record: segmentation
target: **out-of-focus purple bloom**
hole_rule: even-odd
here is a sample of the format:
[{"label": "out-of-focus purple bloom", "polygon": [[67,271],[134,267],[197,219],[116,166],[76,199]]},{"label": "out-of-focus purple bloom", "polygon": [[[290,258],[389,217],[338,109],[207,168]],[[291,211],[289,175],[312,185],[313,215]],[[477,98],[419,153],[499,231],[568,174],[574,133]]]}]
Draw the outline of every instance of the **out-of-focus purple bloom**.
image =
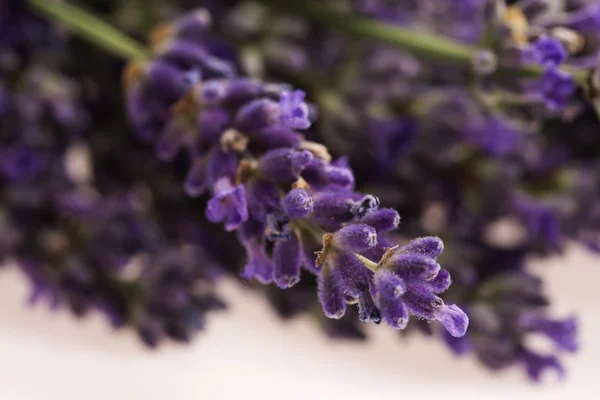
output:
[{"label": "out-of-focus purple bloom", "polygon": [[306,150],[298,151],[298,150],[282,148],[268,152],[261,157],[258,163],[257,171],[262,174],[268,176],[277,181],[291,183],[298,179],[306,166],[310,164],[314,157],[312,153]]},{"label": "out-of-focus purple bloom", "polygon": [[556,211],[525,196],[516,196],[513,203],[516,212],[526,225],[530,240],[533,242],[540,241],[555,251],[559,251],[562,247],[563,238],[561,234],[560,223]]},{"label": "out-of-focus purple bloom", "polygon": [[535,41],[532,45],[539,63],[546,68],[558,66],[567,59],[567,53],[560,42],[556,39],[545,36],[542,36]]},{"label": "out-of-focus purple bloom", "polygon": [[572,77],[568,74],[556,69],[547,69],[542,79],[544,102],[550,110],[555,110],[564,108],[568,99],[574,93],[575,89]]},{"label": "out-of-focus purple bloom", "polygon": [[469,141],[473,142],[483,151],[492,156],[502,156],[515,150],[519,145],[521,138],[521,133],[502,119],[497,117],[490,117],[485,119],[480,123],[472,127],[467,129],[465,133]]},{"label": "out-of-focus purple bloom", "polygon": [[540,381],[543,372],[547,369],[554,369],[561,379],[564,375],[564,369],[556,357],[551,355],[540,355],[529,351],[523,350],[522,355],[523,362],[525,363],[527,373],[530,378],[535,381]]},{"label": "out-of-focus purple bloom", "polygon": [[257,238],[251,238],[243,243],[244,245],[248,259],[241,276],[246,279],[249,280],[253,278],[264,284],[272,283],[274,271],[272,262],[270,258],[267,254],[264,248],[264,244],[258,242]]},{"label": "out-of-focus purple bloom", "polygon": [[306,129],[310,127],[311,123],[309,119],[309,112],[308,105],[304,102],[305,94],[302,90],[297,90],[292,92],[288,91],[282,93],[280,101],[281,115],[280,117],[283,124],[293,129]]},{"label": "out-of-focus purple bloom", "polygon": [[571,316],[564,320],[556,320],[545,317],[542,317],[534,314],[524,316],[523,321],[525,328],[533,332],[538,332],[545,335],[555,343],[559,348],[574,352],[578,349],[578,344],[576,335],[577,331],[577,320],[575,316]]},{"label": "out-of-focus purple bloom", "polygon": [[569,14],[566,19],[565,25],[572,29],[586,33],[597,33],[600,29],[600,5],[591,3],[587,7],[583,7]]},{"label": "out-of-focus purple bloom", "polygon": [[46,155],[26,146],[18,145],[13,146],[0,151],[0,168],[7,179],[15,181],[27,180],[34,177],[45,169],[48,163]]}]

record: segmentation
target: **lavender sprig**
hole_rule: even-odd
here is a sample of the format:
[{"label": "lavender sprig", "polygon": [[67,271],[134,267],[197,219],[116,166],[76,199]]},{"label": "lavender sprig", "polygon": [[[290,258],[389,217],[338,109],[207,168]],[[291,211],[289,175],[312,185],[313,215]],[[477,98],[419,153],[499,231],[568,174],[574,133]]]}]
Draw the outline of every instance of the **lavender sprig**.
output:
[{"label": "lavender sprig", "polygon": [[[398,230],[408,237],[435,235],[442,237],[449,250],[440,256],[455,280],[446,296],[461,305],[472,321],[470,331],[454,346],[462,352],[474,351],[487,367],[498,368],[523,364],[532,378],[538,378],[544,367],[561,367],[557,354],[533,356],[525,341],[531,331],[512,321],[531,314],[547,319],[549,302],[543,293],[541,281],[527,271],[524,259],[528,254],[545,255],[563,251],[568,236],[597,249],[596,194],[598,141],[590,134],[598,122],[574,87],[584,81],[586,67],[595,65],[599,48],[590,25],[557,23],[555,11],[540,2],[515,2],[505,8],[492,1],[440,1],[434,9],[424,3],[404,2],[334,0],[305,7],[265,1],[266,6],[253,13],[243,7],[232,10],[232,17],[224,20],[222,30],[237,32],[238,44],[252,50],[255,58],[263,62],[261,70],[300,81],[320,107],[319,138],[331,148],[349,155],[357,175],[358,187],[379,196],[384,203],[396,206],[406,221]],[[588,24],[594,20],[596,8],[574,1],[569,12]],[[497,293],[496,297],[481,299],[478,291],[496,285],[511,287]],[[274,27],[260,21],[243,25],[244,16],[273,20],[282,19],[286,22]],[[443,52],[437,59],[432,48],[449,40],[449,56]],[[416,43],[423,38],[435,43],[422,51]],[[365,26],[353,22],[366,21],[368,39],[355,33]],[[517,289],[513,274],[526,277]],[[412,324],[428,332],[436,332],[427,325]],[[303,19],[320,22],[318,29]],[[272,52],[272,45],[287,51]],[[457,45],[466,53],[453,52]],[[527,293],[527,301],[517,301]],[[493,319],[494,329],[486,325]]]},{"label": "lavender sprig", "polygon": [[[377,240],[379,234],[395,229],[400,219],[395,210],[379,209],[379,202],[375,197],[354,192],[354,176],[343,160],[332,161],[328,151],[322,145],[304,140],[295,130],[309,128],[313,121],[312,107],[304,102],[304,93],[283,84],[270,84],[246,78],[237,78],[232,62],[218,58],[211,50],[214,44],[209,32],[209,21],[200,10],[161,27],[162,40],[154,42],[156,57],[148,62],[130,64],[125,79],[130,119],[140,138],[153,143],[158,156],[165,161],[172,161],[183,150],[190,166],[185,185],[188,195],[199,196],[205,192],[212,194],[206,208],[206,216],[209,221],[223,224],[226,231],[236,231],[247,253],[247,263],[241,275],[247,279],[255,278],[262,283],[273,282],[281,288],[289,288],[299,282],[301,266],[319,276],[319,297],[326,315],[338,319],[344,314],[346,300],[358,301],[361,320],[379,323],[382,319],[395,328],[404,328],[410,314],[429,320],[440,320],[454,336],[464,336],[468,322],[466,315],[455,306],[447,306],[434,294],[444,291],[451,281],[435,261],[442,243],[432,238],[420,247],[416,244],[387,250]],[[395,296],[389,296],[385,275],[371,270],[377,262],[407,288]],[[391,253],[416,252],[428,246],[437,248],[419,257],[393,257]],[[322,236],[324,245],[316,261],[311,255]]]},{"label": "lavender sprig", "polygon": [[[35,8],[119,57],[134,58],[124,78],[129,117],[141,141],[151,145],[163,168],[143,148],[141,157],[131,157],[138,145],[110,148],[146,168],[171,171],[154,179],[137,170],[104,176],[113,165],[98,158],[107,146],[78,137],[77,144],[89,146],[101,184],[76,181],[59,171],[66,149],[52,147],[33,132],[24,142],[7,136],[0,145],[2,176],[2,224],[16,234],[0,235],[0,255],[19,255],[20,264],[35,285],[34,298],[47,297],[71,304],[76,314],[95,307],[105,310],[115,325],[132,324],[150,346],[166,335],[184,341],[199,327],[206,308],[187,313],[198,282],[210,299],[212,274],[192,262],[213,260],[210,254],[182,251],[192,245],[208,251],[215,245],[204,238],[203,217],[234,233],[226,243],[232,256],[240,246],[247,255],[242,278],[276,284],[265,290],[281,314],[288,316],[320,302],[329,320],[323,324],[331,335],[356,338],[365,337],[356,320],[386,322],[396,328],[438,334],[438,325],[414,321],[407,326],[409,316],[442,322],[441,336],[457,354],[472,352],[490,369],[522,364],[531,378],[538,381],[546,368],[562,373],[559,351],[576,351],[577,318],[561,320],[550,318],[541,280],[527,269],[527,256],[561,252],[568,237],[598,251],[597,119],[575,86],[583,86],[589,99],[597,99],[597,72],[585,73],[597,63],[598,8],[589,1],[568,1],[564,10],[536,1],[504,2],[441,0],[434,9],[425,2],[334,0],[297,5],[263,1],[285,9],[285,16],[253,2],[214,2],[220,33],[239,41],[235,52],[211,30],[210,13],[198,10],[157,28],[150,37],[150,51],[73,6],[31,1]],[[18,133],[24,121],[47,132],[73,119],[70,94],[45,84],[21,103],[34,105],[26,117],[14,112],[9,124]],[[557,346],[554,352],[541,355],[528,346],[527,337],[543,333]],[[267,79],[240,78],[237,71],[240,64],[254,77],[266,73],[305,88],[308,95],[285,84],[267,84]],[[12,109],[13,82],[6,78],[0,88],[0,113]],[[151,272],[124,284],[120,272],[124,265],[145,265]],[[30,235],[40,214],[51,221],[43,236]],[[16,34],[32,32],[14,28],[30,18],[10,18],[15,24],[0,23]],[[134,263],[133,253],[149,255],[156,263]],[[58,185],[70,195],[55,202],[52,192]],[[396,210],[380,208],[376,195],[403,214],[402,226]],[[80,231],[55,223],[66,215]],[[35,191],[24,191],[22,182],[41,181]],[[302,276],[302,268],[317,275],[316,297],[314,281]],[[350,157],[333,161],[327,149]],[[437,297],[448,288],[444,298],[457,303],[465,312]],[[56,257],[71,260],[64,273]],[[107,244],[99,256],[94,252],[95,242]],[[54,199],[38,211],[38,198]],[[448,249],[441,254],[440,240],[430,235],[442,237]],[[409,243],[396,235],[423,238]],[[14,7],[20,16],[30,17],[23,7]],[[85,129],[85,119],[75,118],[77,127]],[[0,68],[10,65],[11,57],[4,56]],[[35,237],[34,243],[22,242],[22,235]],[[25,64],[37,52],[26,50]],[[70,87],[68,80],[56,79],[60,86]]]}]

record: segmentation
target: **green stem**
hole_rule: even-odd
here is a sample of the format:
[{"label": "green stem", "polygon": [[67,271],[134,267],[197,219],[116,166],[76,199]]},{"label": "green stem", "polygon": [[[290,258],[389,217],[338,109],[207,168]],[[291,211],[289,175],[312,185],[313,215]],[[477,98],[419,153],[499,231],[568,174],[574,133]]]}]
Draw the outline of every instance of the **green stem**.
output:
[{"label": "green stem", "polygon": [[93,15],[87,11],[70,4],[49,0],[28,0],[32,9],[40,14],[51,18],[63,24],[75,33],[115,55],[125,59],[136,58],[149,58],[149,52],[143,45]]},{"label": "green stem", "polygon": [[[383,23],[366,18],[335,10],[329,7],[320,5],[315,2],[309,6],[303,2],[274,0],[258,0],[274,9],[286,13],[300,16],[315,22],[321,23],[334,29],[353,35],[365,38],[369,38],[393,45],[397,47],[428,59],[441,61],[469,68],[475,53],[480,48],[471,46],[437,35]],[[543,72],[542,68],[535,66],[525,66],[515,71],[509,71],[528,76],[540,76]],[[585,83],[587,72],[570,68],[566,70],[572,74],[576,83],[580,85]]]},{"label": "green stem", "polygon": [[308,19],[356,36],[372,38],[395,45],[404,49],[428,58],[433,58],[447,61],[462,62],[470,59],[474,49],[470,47],[448,39],[402,27],[393,26],[376,21],[342,12],[320,5],[315,2],[309,6],[301,2],[273,0],[260,0],[269,6],[282,12],[301,16]]},{"label": "green stem", "polygon": [[376,263],[361,255],[357,253],[353,254],[359,259],[364,266],[374,272],[376,272],[377,271],[379,267],[378,263]]}]

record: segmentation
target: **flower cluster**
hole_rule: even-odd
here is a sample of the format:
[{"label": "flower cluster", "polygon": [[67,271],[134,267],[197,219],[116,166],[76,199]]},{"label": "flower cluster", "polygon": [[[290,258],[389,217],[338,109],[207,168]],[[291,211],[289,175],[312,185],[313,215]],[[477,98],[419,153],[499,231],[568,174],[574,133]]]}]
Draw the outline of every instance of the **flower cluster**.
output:
[{"label": "flower cluster", "polygon": [[[93,108],[108,111],[116,108],[89,94],[99,91],[94,86],[86,88],[80,76],[68,76],[60,69],[68,67],[60,58],[62,49],[31,57],[33,47],[0,48],[5,61],[0,65],[0,265],[15,264],[31,283],[30,303],[46,302],[53,308],[65,307],[79,317],[93,310],[102,312],[115,328],[132,326],[148,346],[155,346],[166,337],[185,342],[202,327],[206,311],[222,308],[223,304],[213,292],[213,282],[221,270],[218,261],[218,248],[202,226],[201,216],[180,186],[176,171],[162,169],[137,142],[121,139],[128,133],[120,129],[110,129],[100,135],[92,135],[92,124],[98,126],[103,117],[90,113]],[[109,98],[118,98],[118,86],[113,91]],[[31,17],[26,14],[20,14],[24,22]]]},{"label": "flower cluster", "polygon": [[[575,88],[575,74],[583,68],[594,66],[598,55],[595,19],[598,7],[592,2],[568,2],[562,10],[545,2],[519,1],[508,4],[492,1],[441,1],[431,8],[428,3],[330,0],[325,5],[354,17],[358,15],[386,23],[474,45],[470,64],[453,65],[444,59],[428,58],[368,39],[360,41],[325,27],[316,28],[299,16],[279,14],[262,5],[240,5],[221,24],[235,34],[241,45],[260,53],[261,66],[253,70],[298,80],[320,107],[320,120],[316,126],[317,137],[331,148],[350,156],[359,189],[366,190],[401,212],[405,221],[398,231],[409,237],[439,235],[450,250],[439,257],[455,278],[447,297],[462,305],[472,321],[472,327],[461,342],[464,350],[474,351],[487,367],[499,368],[523,362],[532,378],[537,378],[542,368],[560,364],[554,355],[535,355],[524,343],[532,331],[514,322],[532,314],[547,318],[549,301],[544,297],[541,282],[530,274],[525,259],[529,254],[544,255],[562,252],[568,237],[597,250],[598,226],[594,211],[597,207],[597,164],[594,160],[600,142],[590,134],[598,121]],[[488,287],[514,281],[515,273],[530,277],[523,286],[544,302],[519,302],[519,290],[506,290],[485,298],[487,317],[495,320],[495,330],[480,327],[478,293]],[[506,350],[504,362],[492,361],[501,347]],[[570,320],[572,339],[576,331],[574,320]]]},{"label": "flower cluster", "polygon": [[[205,211],[208,221],[222,223],[226,231],[236,231],[248,258],[241,276],[267,284],[273,282],[281,288],[290,288],[300,281],[301,267],[318,274],[320,303],[329,318],[342,318],[348,301],[358,301],[360,320],[379,323],[382,319],[395,328],[404,329],[410,314],[429,320],[440,320],[454,336],[463,336],[469,319],[457,306],[446,306],[436,294],[446,290],[450,283],[449,275],[434,260],[443,247],[438,239],[426,238],[402,248],[394,247],[387,250],[378,240],[379,234],[394,230],[400,221],[397,211],[379,208],[379,200],[375,197],[354,192],[354,177],[344,158],[332,161],[326,147],[306,140],[295,130],[304,130],[312,125],[315,113],[313,107],[305,102],[305,93],[283,84],[271,84],[247,78],[238,78],[232,63],[218,57],[207,32],[209,20],[205,10],[184,15],[167,26],[160,26],[152,35],[157,56],[141,65],[137,62],[131,63],[125,76],[129,115],[139,137],[153,143],[157,157],[164,161],[174,161],[180,154],[190,166],[184,186],[191,197],[211,193]],[[324,246],[315,262],[313,252],[322,237]],[[374,272],[369,268],[378,262],[380,266]]]},{"label": "flower cluster", "polygon": [[[224,306],[214,293],[213,283],[220,274],[236,273],[265,295],[284,318],[321,307],[323,313],[311,313],[332,337],[365,338],[364,322],[383,322],[404,332],[419,331],[439,336],[456,355],[471,353],[492,370],[520,364],[534,381],[548,368],[563,374],[559,353],[577,351],[577,317],[552,318],[542,279],[530,271],[528,259],[563,253],[569,239],[600,252],[600,141],[598,137],[600,30],[600,8],[597,0],[454,0],[418,1],[358,0],[307,0],[303,2],[205,0],[198,4],[185,0],[149,5],[145,13],[135,13],[136,4],[124,0],[90,1],[88,7],[138,38],[159,20],[182,12],[180,17],[152,29],[146,50],[70,4],[57,3],[49,13],[41,0],[0,0],[0,261],[14,260],[33,284],[32,300],[47,298],[52,305],[66,304],[77,316],[95,308],[106,314],[114,326],[132,325],[147,345],[156,346],[165,336],[185,342],[202,327],[206,312]],[[40,18],[46,12],[119,56],[133,52],[127,65],[73,39],[65,41],[67,30]],[[541,334],[555,344],[555,352],[543,354],[529,346],[529,336]],[[122,71],[122,83],[111,79]]]},{"label": "flower cluster", "polygon": [[[134,326],[147,344],[153,346],[165,335],[180,340],[189,340],[191,334],[201,328],[205,311],[223,306],[210,290],[218,268],[208,249],[210,245],[206,238],[192,232],[202,233],[200,226],[189,229],[187,221],[195,216],[183,191],[166,184],[174,178],[147,164],[147,156],[134,146],[121,147],[123,143],[105,142],[100,148],[72,130],[75,121],[86,121],[84,110],[71,99],[62,98],[55,93],[46,99],[44,88],[53,87],[56,74],[34,70],[25,77],[38,85],[32,93],[24,89],[13,96],[7,96],[8,113],[2,117],[4,126],[13,126],[15,136],[4,135],[0,148],[2,236],[0,242],[0,256],[3,262],[14,260],[32,283],[31,303],[45,300],[54,308],[65,304],[79,317],[91,309],[101,310],[115,327]],[[155,214],[159,205],[177,208],[178,212],[162,210],[159,219]],[[156,172],[150,181],[142,174],[143,168],[154,168]],[[113,170],[119,164],[122,168],[119,177],[112,176]],[[128,164],[135,159],[139,169]],[[132,177],[127,179],[123,174],[126,170]],[[159,181],[163,188],[153,187]]]}]

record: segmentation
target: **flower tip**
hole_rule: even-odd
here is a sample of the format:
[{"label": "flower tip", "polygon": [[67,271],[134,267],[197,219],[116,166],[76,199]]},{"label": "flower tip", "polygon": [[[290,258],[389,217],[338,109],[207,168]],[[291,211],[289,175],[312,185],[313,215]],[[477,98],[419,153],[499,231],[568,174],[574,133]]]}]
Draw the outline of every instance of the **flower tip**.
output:
[{"label": "flower tip", "polygon": [[360,222],[374,227],[377,232],[386,232],[391,231],[395,229],[399,226],[400,222],[400,216],[396,210],[390,209],[380,209],[370,213],[364,217],[360,219]]},{"label": "flower tip", "polygon": [[368,250],[377,245],[377,234],[374,228],[368,225],[362,224],[353,224],[342,228],[333,235],[335,241],[335,245],[337,248],[350,250],[359,252]]},{"label": "flower tip", "polygon": [[281,109],[280,122],[292,129],[308,129],[312,123],[310,119],[310,110],[308,106],[304,101],[306,95],[304,91],[300,90],[293,91],[285,91],[281,93],[280,100],[280,111]]},{"label": "flower tip", "polygon": [[396,320],[394,325],[393,326],[394,328],[399,330],[403,330],[407,327],[409,319],[410,318],[405,317],[401,317]]},{"label": "flower tip", "polygon": [[431,258],[435,259],[444,249],[444,245],[441,239],[437,237],[433,236],[427,237],[421,237],[410,241],[408,245],[404,246],[402,250],[406,252],[411,252],[425,255]]},{"label": "flower tip", "polygon": [[300,281],[300,277],[295,275],[280,275],[276,277],[275,282],[278,287],[282,289],[286,289],[290,288],[296,284]]},{"label": "flower tip", "polygon": [[469,318],[457,305],[447,305],[439,308],[436,313],[436,317],[444,326],[450,335],[457,338],[465,335],[469,324]]},{"label": "flower tip", "polygon": [[274,279],[259,275],[251,271],[243,271],[240,275],[241,278],[246,281],[249,282],[253,279],[264,285],[272,284],[273,280]]},{"label": "flower tip", "polygon": [[295,188],[290,191],[283,201],[283,205],[286,212],[290,217],[295,218],[301,218],[305,216],[312,211],[314,206],[312,197],[310,195],[305,189],[299,188]]},{"label": "flower tip", "polygon": [[290,157],[291,166],[292,170],[299,174],[305,167],[311,163],[314,158],[313,154],[307,150],[300,150],[302,151],[297,151],[291,154]]},{"label": "flower tip", "polygon": [[334,313],[328,312],[325,310],[324,311],[325,316],[330,319],[341,319],[345,314],[345,309],[340,309],[342,310],[338,310]]}]

